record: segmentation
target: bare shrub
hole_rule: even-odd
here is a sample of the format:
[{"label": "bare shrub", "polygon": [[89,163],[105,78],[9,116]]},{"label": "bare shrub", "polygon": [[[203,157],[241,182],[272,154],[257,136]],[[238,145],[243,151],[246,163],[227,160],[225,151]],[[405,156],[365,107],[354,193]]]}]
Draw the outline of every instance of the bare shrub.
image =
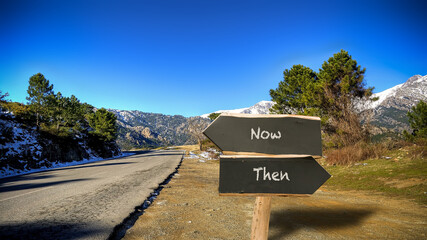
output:
[{"label": "bare shrub", "polygon": [[354,101],[346,95],[341,96],[337,99],[330,89],[325,89],[324,97],[329,100],[328,120],[324,123],[324,130],[326,137],[326,146],[331,147],[342,147],[351,146],[361,142],[369,142],[370,131],[369,120],[362,126],[360,119],[360,112],[356,106],[369,101],[366,99],[354,99]]},{"label": "bare shrub", "polygon": [[359,142],[353,145],[347,146],[337,149],[333,149],[327,150],[326,155],[327,156],[326,161],[328,164],[335,165],[348,165],[365,160],[373,158],[380,158],[386,149],[382,144],[370,144],[363,142]]},{"label": "bare shrub", "polygon": [[199,117],[193,117],[188,120],[189,127],[188,125],[188,132],[193,139],[197,140],[197,142],[199,146],[199,150],[202,150],[202,141],[207,138],[202,133],[205,128],[206,128],[208,124]]},{"label": "bare shrub", "polygon": [[409,153],[411,159],[426,159],[427,157],[427,139],[425,138],[418,138],[420,139],[416,139],[415,144],[410,150]]}]

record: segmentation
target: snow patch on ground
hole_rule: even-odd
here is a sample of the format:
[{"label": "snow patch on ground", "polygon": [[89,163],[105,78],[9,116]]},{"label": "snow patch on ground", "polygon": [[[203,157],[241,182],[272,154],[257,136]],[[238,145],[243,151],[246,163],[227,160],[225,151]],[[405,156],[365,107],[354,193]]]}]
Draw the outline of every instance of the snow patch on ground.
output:
[{"label": "snow patch on ground", "polygon": [[[16,123],[11,121],[0,119],[0,125],[1,131],[3,135],[0,136],[0,140],[3,144],[0,144],[0,150],[4,151],[4,156],[8,156],[18,154],[27,151],[34,152],[40,156],[42,147],[38,144],[37,140],[37,136],[36,136],[26,129],[22,128],[21,124]],[[6,134],[12,136],[12,142],[7,142],[8,137],[4,135]]]},{"label": "snow patch on ground", "polygon": [[206,150],[208,151],[202,151],[201,153],[197,154],[193,153],[195,152],[190,151],[188,156],[187,156],[184,158],[191,159],[198,159],[200,160],[198,161],[203,163],[209,160],[218,160],[217,156],[222,154],[215,149],[211,148],[210,148]]}]

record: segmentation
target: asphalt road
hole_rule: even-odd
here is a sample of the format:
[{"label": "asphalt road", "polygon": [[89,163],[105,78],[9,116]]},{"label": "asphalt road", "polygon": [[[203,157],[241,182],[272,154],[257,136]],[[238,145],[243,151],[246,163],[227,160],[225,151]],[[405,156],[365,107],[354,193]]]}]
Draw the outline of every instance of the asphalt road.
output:
[{"label": "asphalt road", "polygon": [[181,151],[149,151],[122,158],[69,167],[4,179],[0,179],[0,239],[107,239],[112,232],[115,226],[119,224],[134,211],[135,207],[141,205],[154,189],[175,170],[184,155]]}]

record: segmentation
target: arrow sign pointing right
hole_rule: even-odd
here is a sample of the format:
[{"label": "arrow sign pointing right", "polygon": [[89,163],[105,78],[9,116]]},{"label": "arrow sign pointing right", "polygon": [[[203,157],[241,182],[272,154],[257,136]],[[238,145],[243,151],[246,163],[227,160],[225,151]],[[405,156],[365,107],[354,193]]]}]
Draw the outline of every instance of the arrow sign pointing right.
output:
[{"label": "arrow sign pointing right", "polygon": [[220,159],[220,171],[219,192],[223,195],[236,193],[243,194],[259,193],[270,194],[313,194],[324,182],[330,178],[330,174],[317,163],[312,156],[296,158],[268,157],[252,156],[232,156],[222,155]]},{"label": "arrow sign pointing right", "polygon": [[320,122],[320,118],[315,117],[292,115],[249,114],[222,114],[202,132],[223,151],[260,153],[271,154],[295,154],[321,156],[322,152]]}]

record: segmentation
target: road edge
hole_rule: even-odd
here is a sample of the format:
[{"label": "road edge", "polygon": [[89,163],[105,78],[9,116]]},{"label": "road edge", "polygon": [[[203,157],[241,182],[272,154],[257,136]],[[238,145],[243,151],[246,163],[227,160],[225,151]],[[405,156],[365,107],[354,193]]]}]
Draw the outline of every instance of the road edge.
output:
[{"label": "road edge", "polygon": [[135,207],[135,210],[119,224],[115,226],[112,232],[107,239],[110,240],[119,240],[123,238],[126,234],[127,230],[133,227],[136,222],[139,218],[139,217],[143,215],[145,211],[154,201],[160,193],[163,188],[171,181],[175,174],[177,174],[179,169],[181,166],[184,159],[185,152],[182,152],[181,160],[179,162],[174,172],[168,175],[168,177],[163,180],[154,191],[150,193],[150,194],[144,201],[141,205]]}]

